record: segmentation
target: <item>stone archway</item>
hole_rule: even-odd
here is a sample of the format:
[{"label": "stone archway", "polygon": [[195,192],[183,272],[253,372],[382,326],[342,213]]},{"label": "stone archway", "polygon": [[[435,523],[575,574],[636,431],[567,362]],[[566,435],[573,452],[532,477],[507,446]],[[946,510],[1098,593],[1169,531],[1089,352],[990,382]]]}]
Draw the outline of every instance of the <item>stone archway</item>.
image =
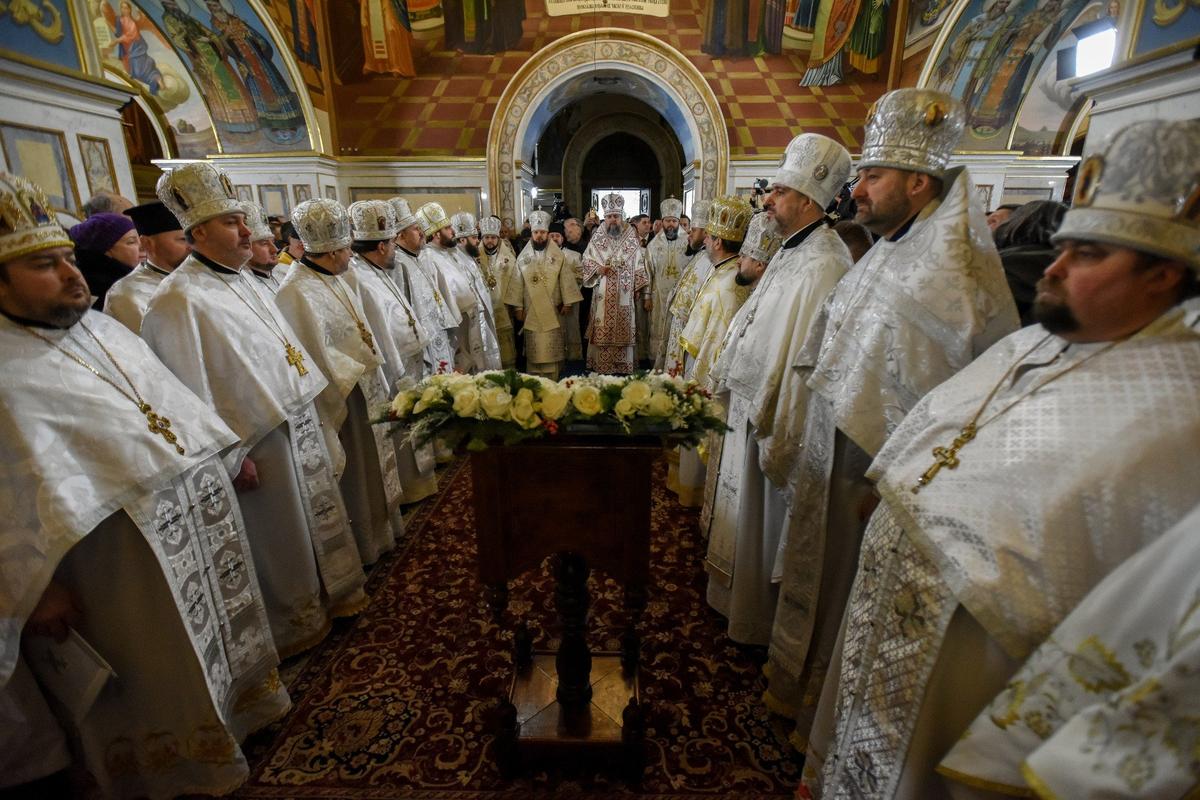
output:
[{"label": "stone archway", "polygon": [[521,189],[520,165],[532,161],[527,151],[531,125],[544,127],[547,107],[555,89],[589,72],[626,73],[659,89],[663,107],[656,108],[671,124],[684,147],[685,161],[697,162],[696,182],[697,198],[711,198],[725,192],[729,147],[724,117],[714,93],[698,70],[677,50],[651,36],[635,31],[617,28],[602,28],[576,33],[551,43],[531,57],[512,78],[501,96],[489,130],[487,160],[492,213],[502,218],[517,219],[517,196]]},{"label": "stone archway", "polygon": [[569,142],[564,152],[562,176],[564,202],[579,215],[589,206],[584,201],[580,189],[584,160],[591,149],[603,139],[615,133],[628,133],[637,137],[646,143],[654,153],[662,176],[661,196],[665,197],[672,191],[676,197],[680,196],[682,183],[682,166],[676,148],[662,128],[643,117],[635,114],[625,113],[605,117],[579,131]]}]

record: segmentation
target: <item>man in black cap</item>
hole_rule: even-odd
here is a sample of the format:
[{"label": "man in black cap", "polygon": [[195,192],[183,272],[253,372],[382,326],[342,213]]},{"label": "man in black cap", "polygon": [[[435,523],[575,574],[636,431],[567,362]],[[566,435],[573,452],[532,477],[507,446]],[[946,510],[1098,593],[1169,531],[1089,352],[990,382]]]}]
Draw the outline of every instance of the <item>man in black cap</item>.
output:
[{"label": "man in black cap", "polygon": [[105,296],[104,312],[115,318],[135,333],[140,333],[142,319],[150,300],[162,279],[187,258],[191,249],[179,222],[163,203],[156,201],[127,209],[124,213],[133,219],[146,259],[127,275],[113,284]]}]

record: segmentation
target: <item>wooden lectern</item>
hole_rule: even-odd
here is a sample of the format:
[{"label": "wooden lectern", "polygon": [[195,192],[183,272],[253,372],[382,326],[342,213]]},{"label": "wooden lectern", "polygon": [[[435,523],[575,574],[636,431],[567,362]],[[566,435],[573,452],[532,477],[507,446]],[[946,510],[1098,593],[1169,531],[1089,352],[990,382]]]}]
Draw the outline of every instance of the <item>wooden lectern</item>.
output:
[{"label": "wooden lectern", "polygon": [[[494,447],[471,455],[480,576],[496,623],[501,623],[508,603],[508,582],[553,553],[556,581],[556,606],[563,630],[558,653],[532,652],[532,637],[522,622],[514,632],[516,671],[508,697],[501,701],[497,735],[497,753],[502,771],[511,777],[528,761],[543,758],[618,758],[628,778],[637,781],[643,769],[644,724],[637,679],[640,641],[636,626],[645,607],[648,577],[652,463],[664,452],[661,438],[655,436],[565,435],[504,447]],[[619,653],[590,653],[586,640],[588,608],[587,576],[593,566],[624,583],[624,605],[628,618]]]}]

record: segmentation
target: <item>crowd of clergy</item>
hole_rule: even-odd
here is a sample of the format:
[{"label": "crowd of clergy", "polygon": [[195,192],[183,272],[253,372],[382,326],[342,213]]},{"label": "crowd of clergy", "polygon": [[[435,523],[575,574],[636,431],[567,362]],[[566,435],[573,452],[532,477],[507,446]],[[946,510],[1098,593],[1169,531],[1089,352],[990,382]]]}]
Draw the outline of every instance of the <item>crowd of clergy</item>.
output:
[{"label": "crowd of clergy", "polygon": [[[793,138],[758,205],[738,196],[661,203],[659,220],[626,217],[621,194],[607,194],[583,222],[535,211],[518,237],[492,218],[392,200],[306,200],[284,222],[237,198],[228,176],[209,161],[181,165],[159,179],[156,203],[97,211],[67,233],[34,183],[0,172],[0,493],[7,516],[0,530],[0,789],[48,780],[118,798],[230,793],[249,773],[240,743],[290,710],[278,663],[321,642],[334,621],[364,609],[366,572],[405,535],[401,507],[437,493],[436,465],[453,454],[371,421],[396,391],[434,374],[515,368],[554,380],[573,368],[614,375],[659,368],[695,381],[720,398],[729,428],[695,449],[669,451],[668,485],[684,506],[700,507],[708,599],[736,643],[766,648],[762,703],[788,720],[792,743],[806,757],[799,798],[1180,797],[1200,784],[1200,211],[1200,122],[1141,121],[1119,131],[1080,164],[1069,208],[1051,203],[988,217],[965,168],[948,166],[966,124],[960,103],[934,90],[902,89],[883,95],[867,120],[858,164],[839,142],[808,132]],[[1037,244],[1013,269],[996,246],[1026,234]]]}]

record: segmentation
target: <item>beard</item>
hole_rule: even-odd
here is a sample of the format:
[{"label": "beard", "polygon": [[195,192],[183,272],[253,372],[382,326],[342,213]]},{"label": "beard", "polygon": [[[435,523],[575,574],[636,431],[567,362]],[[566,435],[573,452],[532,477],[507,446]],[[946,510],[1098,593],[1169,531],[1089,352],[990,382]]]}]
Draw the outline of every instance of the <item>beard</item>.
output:
[{"label": "beard", "polygon": [[670,229],[663,228],[663,234],[668,241],[675,241],[678,236],[678,228]]},{"label": "beard", "polygon": [[874,235],[885,236],[898,228],[913,215],[912,206],[903,193],[897,191],[873,201],[859,201],[854,221],[868,228]]},{"label": "beard", "polygon": [[609,236],[616,238],[621,234],[621,224],[611,224],[606,226],[606,230]]},{"label": "beard", "polygon": [[497,253],[499,249],[499,245],[493,248],[488,248],[485,244],[484,250],[489,256],[493,256]]},{"label": "beard", "polygon": [[1066,333],[1078,330],[1080,324],[1068,305],[1060,298],[1046,291],[1046,281],[1043,277],[1039,282],[1037,287],[1038,291],[1032,307],[1032,318],[1048,331],[1055,334]]},{"label": "beard", "polygon": [[464,249],[470,256],[474,258],[478,258],[480,254],[479,247],[468,242],[464,242]]},{"label": "beard", "polygon": [[66,329],[72,327],[79,322],[91,307],[91,296],[85,296],[82,300],[71,303],[63,303],[51,307],[46,314],[45,322],[57,328]]},{"label": "beard", "polygon": [[750,286],[754,282],[753,278],[743,275],[740,270],[735,273],[735,284],[742,287]]},{"label": "beard", "polygon": [[531,240],[530,243],[534,250],[540,252],[545,250],[548,244],[548,240],[546,241],[539,242],[535,240]]}]

